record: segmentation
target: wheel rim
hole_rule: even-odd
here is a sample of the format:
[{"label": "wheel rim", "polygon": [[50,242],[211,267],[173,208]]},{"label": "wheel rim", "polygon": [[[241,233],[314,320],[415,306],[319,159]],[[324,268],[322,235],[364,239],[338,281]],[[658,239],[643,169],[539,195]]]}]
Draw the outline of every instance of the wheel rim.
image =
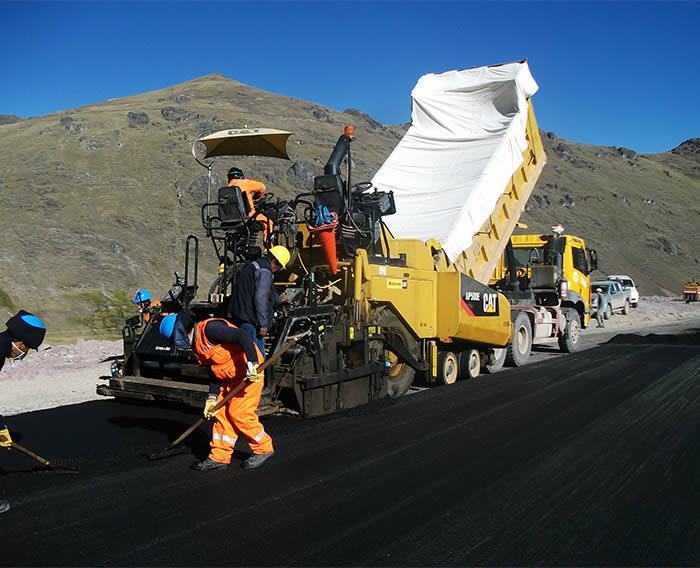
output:
[{"label": "wheel rim", "polygon": [[523,354],[527,351],[528,339],[528,334],[526,328],[522,326],[517,329],[516,345],[519,353]]},{"label": "wheel rim", "polygon": [[443,365],[443,377],[445,384],[453,384],[457,381],[458,375],[458,363],[455,354],[450,354],[445,357]]},{"label": "wheel rim", "polygon": [[469,358],[469,373],[470,377],[474,377],[478,376],[480,369],[480,360],[478,352],[472,351]]}]

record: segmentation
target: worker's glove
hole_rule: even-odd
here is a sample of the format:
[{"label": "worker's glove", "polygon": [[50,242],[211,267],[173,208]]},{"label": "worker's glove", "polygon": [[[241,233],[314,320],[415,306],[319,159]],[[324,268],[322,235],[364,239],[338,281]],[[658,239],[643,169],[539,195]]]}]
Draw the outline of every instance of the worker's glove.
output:
[{"label": "worker's glove", "polygon": [[8,448],[12,447],[12,439],[9,431],[7,427],[3,426],[0,430],[0,447]]},{"label": "worker's glove", "polygon": [[264,377],[264,373],[258,372],[258,364],[248,361],[247,364],[247,374],[246,379],[250,382],[257,382],[261,381]]},{"label": "worker's glove", "polygon": [[204,417],[208,420],[214,417],[221,409],[221,407],[215,411],[213,410],[217,403],[217,396],[209,395],[206,401],[203,412]]}]

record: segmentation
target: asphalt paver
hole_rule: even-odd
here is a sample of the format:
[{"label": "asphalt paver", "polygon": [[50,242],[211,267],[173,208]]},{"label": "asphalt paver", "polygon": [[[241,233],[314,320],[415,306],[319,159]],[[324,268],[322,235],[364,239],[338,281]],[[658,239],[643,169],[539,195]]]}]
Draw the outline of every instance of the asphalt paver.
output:
[{"label": "asphalt paver", "polygon": [[599,347],[516,369],[311,421],[279,415],[264,420],[275,442],[276,455],[257,471],[240,469],[247,448],[237,451],[230,469],[203,473],[190,470],[188,465],[207,454],[208,433],[203,428],[189,440],[186,454],[151,462],[144,455],[167,445],[198,417],[190,411],[171,407],[103,400],[15,416],[10,419],[15,440],[52,459],[81,466],[78,476],[31,473],[32,464],[23,456],[0,454],[0,494],[10,499],[13,509],[0,516],[0,565],[182,566],[194,565],[696,565],[700,559],[700,329],[677,335],[617,336]]}]

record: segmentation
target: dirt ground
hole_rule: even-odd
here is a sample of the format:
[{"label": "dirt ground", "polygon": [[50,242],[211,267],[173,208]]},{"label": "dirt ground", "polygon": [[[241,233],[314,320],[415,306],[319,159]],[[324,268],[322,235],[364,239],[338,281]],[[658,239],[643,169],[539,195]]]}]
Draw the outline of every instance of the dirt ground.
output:
[{"label": "dirt ground", "polygon": [[[81,340],[72,345],[44,345],[38,353],[33,353],[14,368],[8,363],[0,373],[0,414],[11,415],[104,398],[94,393],[100,375],[109,375],[110,363],[107,358],[121,353],[121,341]],[[605,322],[605,329],[597,329],[594,320],[588,329],[584,331],[584,335],[605,334],[615,330],[624,333],[633,331],[650,332],[657,326],[676,322],[688,324],[690,320],[697,320],[700,327],[700,303],[687,304],[676,299],[660,297],[644,297],[640,300],[639,307],[626,316],[617,314]],[[598,343],[586,342],[584,347],[591,347]]]}]

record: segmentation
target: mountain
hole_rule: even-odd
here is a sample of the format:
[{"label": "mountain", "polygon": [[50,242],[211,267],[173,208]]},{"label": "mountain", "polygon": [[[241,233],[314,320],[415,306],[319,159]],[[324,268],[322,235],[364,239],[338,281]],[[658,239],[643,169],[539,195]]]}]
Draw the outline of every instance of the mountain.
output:
[{"label": "mountain", "polygon": [[[86,330],[115,329],[121,319],[133,309],[128,304],[130,292],[140,286],[162,295],[170,285],[174,269],[182,271],[184,240],[189,232],[201,236],[200,208],[206,197],[206,170],[195,163],[189,151],[197,134],[233,127],[275,127],[295,132],[288,145],[292,161],[255,158],[215,160],[215,188],[223,183],[225,172],[235,163],[251,177],[261,179],[274,194],[286,197],[310,188],[346,123],[357,127],[357,141],[354,147],[355,180],[370,179],[404,133],[407,125],[385,126],[356,108],[340,112],[320,105],[259,90],[219,75],[210,75],[172,87],[35,118],[0,120],[0,195],[3,205],[0,235],[3,243],[0,285],[0,316],[19,305],[45,316],[52,330],[78,334]],[[549,162],[522,219],[535,231],[548,231],[553,222],[561,222],[598,250],[603,273],[626,272],[640,281],[643,294],[676,294],[684,281],[699,270],[693,229],[699,225],[700,155],[696,138],[665,154],[641,155],[627,149],[581,145],[543,132]],[[206,287],[217,267],[210,245],[202,238],[201,284]]]}]

